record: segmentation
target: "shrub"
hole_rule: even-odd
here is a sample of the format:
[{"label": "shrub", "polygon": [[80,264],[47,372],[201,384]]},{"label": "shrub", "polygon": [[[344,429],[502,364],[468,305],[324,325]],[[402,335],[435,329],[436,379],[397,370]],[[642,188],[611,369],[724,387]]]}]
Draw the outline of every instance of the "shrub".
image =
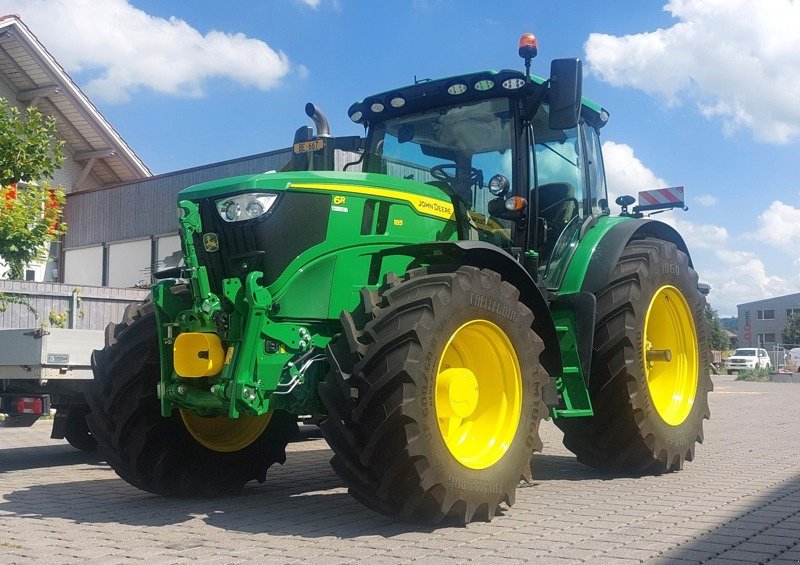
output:
[{"label": "shrub", "polygon": [[766,368],[755,368],[744,370],[738,373],[736,380],[739,381],[764,382],[770,382],[770,370]]}]

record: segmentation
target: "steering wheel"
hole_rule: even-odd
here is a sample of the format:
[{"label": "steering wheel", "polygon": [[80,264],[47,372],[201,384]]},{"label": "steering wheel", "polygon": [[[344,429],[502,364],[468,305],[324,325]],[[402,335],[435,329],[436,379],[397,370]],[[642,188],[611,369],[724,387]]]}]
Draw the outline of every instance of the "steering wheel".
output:
[{"label": "steering wheel", "polygon": [[[455,174],[458,168],[456,164],[452,163],[453,164],[442,164],[434,166],[430,170],[430,174],[437,180],[443,181],[451,184],[459,178]],[[474,167],[470,167],[469,178],[470,186],[481,183],[482,185],[483,175],[482,171]],[[454,171],[451,173],[448,171],[450,170]]]}]

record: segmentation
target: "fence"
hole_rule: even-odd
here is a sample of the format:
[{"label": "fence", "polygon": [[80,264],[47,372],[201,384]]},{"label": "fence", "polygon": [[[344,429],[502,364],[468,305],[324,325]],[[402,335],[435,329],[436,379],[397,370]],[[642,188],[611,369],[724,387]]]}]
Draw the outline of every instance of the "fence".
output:
[{"label": "fence", "polygon": [[0,328],[34,328],[43,326],[60,327],[71,327],[82,329],[102,330],[110,322],[118,322],[122,317],[125,308],[128,304],[146,299],[148,291],[139,289],[85,286],[17,281],[0,280],[0,292],[10,298],[24,300],[27,304],[8,303],[0,314]]},{"label": "fence", "polygon": [[800,368],[800,344],[775,344],[769,353],[774,368],[779,371],[788,372],[797,372]]}]

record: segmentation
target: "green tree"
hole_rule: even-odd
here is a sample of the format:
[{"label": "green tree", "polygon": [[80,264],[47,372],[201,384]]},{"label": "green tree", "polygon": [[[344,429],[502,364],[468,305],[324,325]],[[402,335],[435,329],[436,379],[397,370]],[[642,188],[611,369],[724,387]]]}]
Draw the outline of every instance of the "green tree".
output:
[{"label": "green tree", "polygon": [[716,310],[709,305],[711,304],[706,304],[704,314],[709,330],[709,345],[712,350],[726,350],[730,348],[730,342]]},{"label": "green tree", "polygon": [[787,320],[781,332],[781,336],[783,344],[800,345],[800,315],[796,314],[792,314]]},{"label": "green tree", "polygon": [[[7,100],[0,98],[0,260],[9,270],[9,277],[15,280],[23,277],[25,265],[41,259],[46,255],[45,244],[56,239],[66,231],[66,226],[59,222],[63,213],[64,195],[62,190],[50,188],[46,181],[51,178],[64,160],[62,149],[63,142],[57,139],[55,118],[43,116],[37,108],[28,108],[24,117],[18,108],[10,105]],[[24,187],[17,187],[20,180],[29,183]]]}]

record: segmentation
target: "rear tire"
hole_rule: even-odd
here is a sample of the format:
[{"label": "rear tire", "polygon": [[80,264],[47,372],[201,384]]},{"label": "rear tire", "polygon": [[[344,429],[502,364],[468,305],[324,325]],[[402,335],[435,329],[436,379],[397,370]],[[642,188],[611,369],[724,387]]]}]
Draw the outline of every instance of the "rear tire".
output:
[{"label": "rear tire", "polygon": [[94,378],[87,386],[86,395],[91,411],[87,421],[101,454],[120,477],[138,488],[161,495],[174,497],[213,496],[237,492],[250,480],[264,481],[267,470],[272,464],[285,462],[285,445],[298,434],[295,416],[282,412],[274,411],[265,431],[254,441],[242,449],[226,452],[209,449],[197,442],[187,430],[177,409],[170,418],[161,417],[156,387],[160,379],[160,370],[154,309],[151,303],[129,306],[120,325],[110,324],[106,331],[106,347],[92,355]]},{"label": "rear tire", "polygon": [[93,452],[97,450],[97,442],[90,431],[86,422],[86,418],[90,411],[88,405],[74,405],[69,407],[67,414],[64,432],[64,437],[70,445],[82,451],[89,452]]},{"label": "rear tire", "polygon": [[[581,462],[604,471],[627,474],[655,474],[682,469],[684,461],[693,460],[696,443],[703,441],[702,421],[710,416],[707,397],[713,386],[708,370],[710,351],[703,313],[705,299],[697,289],[698,275],[689,265],[687,256],[672,243],[653,239],[631,241],[621,255],[610,283],[597,294],[597,314],[589,389],[595,415],[588,418],[559,418],[554,421],[564,432],[564,444]],[[675,351],[673,359],[667,363],[663,361],[646,361],[647,341],[668,343],[675,332],[686,336],[684,351]],[[675,316],[662,315],[658,309],[662,303]],[[663,346],[653,342],[655,350]]]},{"label": "rear tire", "polygon": [[447,518],[464,524],[473,520],[490,521],[503,501],[511,507],[520,478],[529,479],[532,450],[542,450],[537,427],[546,410],[541,397],[542,386],[550,380],[538,361],[544,343],[532,330],[533,313],[519,301],[519,291],[492,271],[463,266],[455,272],[429,274],[423,269],[412,270],[402,279],[394,278],[378,292],[362,291],[362,304],[353,315],[342,314],[344,334],[328,348],[333,375],[320,386],[320,395],[330,415],[319,427],[335,454],[330,463],[355,498],[377,512],[407,520],[437,523]]}]

